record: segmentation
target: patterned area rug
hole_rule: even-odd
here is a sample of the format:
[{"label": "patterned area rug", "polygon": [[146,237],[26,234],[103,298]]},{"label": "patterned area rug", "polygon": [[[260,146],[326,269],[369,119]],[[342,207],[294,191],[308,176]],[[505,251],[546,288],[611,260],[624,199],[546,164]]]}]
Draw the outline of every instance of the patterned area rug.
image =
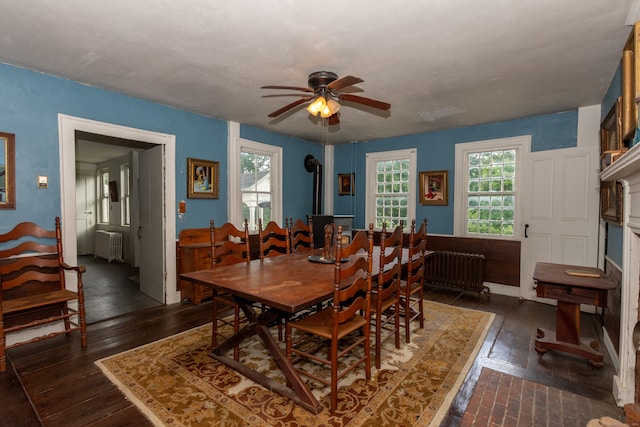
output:
[{"label": "patterned area rug", "polygon": [[[177,335],[100,360],[96,363],[110,379],[156,426],[172,426],[258,425],[267,426],[392,426],[439,425],[474,359],[494,318],[494,314],[425,301],[425,329],[418,329],[416,322],[411,344],[404,344],[398,351],[390,339],[383,353],[384,360],[380,370],[376,370],[372,359],[372,381],[366,381],[362,369],[340,382],[338,410],[330,412],[329,390],[316,387],[313,392],[325,408],[319,414],[313,415],[282,396],[267,390],[210,357],[211,325],[205,325]],[[257,338],[241,347],[241,361],[278,380],[285,381]]]}]

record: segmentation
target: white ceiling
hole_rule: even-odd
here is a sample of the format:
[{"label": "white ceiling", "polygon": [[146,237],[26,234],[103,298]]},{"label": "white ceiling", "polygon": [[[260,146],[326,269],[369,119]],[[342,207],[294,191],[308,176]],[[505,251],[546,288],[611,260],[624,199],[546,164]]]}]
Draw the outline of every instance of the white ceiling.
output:
[{"label": "white ceiling", "polygon": [[309,73],[322,70],[363,78],[360,95],[391,103],[391,111],[386,114],[344,103],[340,113],[341,124],[330,129],[329,143],[367,140],[455,128],[567,110],[600,103],[612,79],[631,28],[626,23],[635,0],[473,0],[408,0],[404,1],[340,0],[309,1],[279,0],[120,0],[100,1],[0,0],[0,62],[13,64],[225,120],[231,120],[314,141],[321,141],[322,126],[301,107],[272,120],[266,115],[293,101],[294,97],[261,97],[270,94],[296,92],[259,89],[264,85],[306,86]]}]

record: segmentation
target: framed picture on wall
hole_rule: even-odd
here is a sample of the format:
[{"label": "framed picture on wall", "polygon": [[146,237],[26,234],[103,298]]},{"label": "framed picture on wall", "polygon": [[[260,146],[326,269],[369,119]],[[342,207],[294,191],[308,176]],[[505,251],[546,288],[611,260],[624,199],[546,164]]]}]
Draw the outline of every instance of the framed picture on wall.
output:
[{"label": "framed picture on wall", "polygon": [[623,140],[633,138],[638,124],[638,111],[636,102],[636,98],[640,95],[640,82],[636,81],[636,76],[640,68],[639,62],[640,60],[640,47],[637,41],[640,29],[640,23],[636,22],[631,32],[623,49],[621,65],[622,89],[621,121],[622,137]]},{"label": "framed picture on wall", "polygon": [[187,185],[187,198],[204,198],[219,199],[219,162],[191,158],[187,158],[187,165],[188,174]]},{"label": "framed picture on wall", "polygon": [[617,151],[621,150],[623,146],[621,112],[621,97],[619,97],[601,124],[600,129],[600,152],[601,156],[606,152]]},{"label": "framed picture on wall", "polygon": [[602,181],[600,186],[601,192],[601,216],[603,220],[618,225],[622,224],[623,207],[622,202],[622,184],[616,181]]},{"label": "framed picture on wall", "polygon": [[16,209],[15,180],[15,134],[0,132],[0,209]]},{"label": "framed picture on wall", "polygon": [[420,205],[448,205],[448,171],[429,171],[419,173]]},{"label": "framed picture on wall", "polygon": [[349,174],[338,174],[338,195],[355,195],[355,184],[354,186],[355,178],[355,173]]},{"label": "framed picture on wall", "polygon": [[109,181],[109,189],[110,201],[113,202],[118,202],[119,200],[118,190],[116,181]]}]

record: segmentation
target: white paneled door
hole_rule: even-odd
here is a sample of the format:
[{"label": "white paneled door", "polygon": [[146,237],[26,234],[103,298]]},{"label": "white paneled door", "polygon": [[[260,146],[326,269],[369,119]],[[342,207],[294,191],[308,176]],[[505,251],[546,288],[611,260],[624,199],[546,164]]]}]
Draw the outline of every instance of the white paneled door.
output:
[{"label": "white paneled door", "polygon": [[165,287],[164,289],[166,267],[164,255],[165,228],[164,223],[164,184],[163,180],[164,160],[164,146],[159,145],[151,149],[140,152],[139,157],[140,172],[139,179],[139,197],[140,223],[137,233],[140,245],[140,290],[151,297],[160,302],[165,303]]},{"label": "white paneled door", "polygon": [[96,200],[95,176],[89,175],[79,175],[76,176],[76,217],[77,239],[77,251],[78,255],[89,255],[94,253],[95,210]]},{"label": "white paneled door", "polygon": [[521,295],[528,299],[536,299],[532,274],[536,262],[550,262],[575,265],[596,266],[598,250],[599,202],[599,188],[597,147],[590,146],[528,153],[529,159],[523,163],[528,166],[524,184],[526,204],[523,208],[523,225],[526,229],[522,235],[521,284]]}]

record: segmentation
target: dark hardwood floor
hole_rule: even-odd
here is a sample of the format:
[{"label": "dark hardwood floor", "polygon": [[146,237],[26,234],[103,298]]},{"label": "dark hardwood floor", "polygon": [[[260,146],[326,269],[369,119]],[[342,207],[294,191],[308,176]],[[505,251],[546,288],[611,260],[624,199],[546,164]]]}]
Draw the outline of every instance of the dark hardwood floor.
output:
[{"label": "dark hardwood floor", "polygon": [[78,264],[86,267],[86,272],[83,276],[83,280],[85,296],[86,318],[88,324],[103,320],[142,309],[160,305],[161,304],[139,290],[139,269],[120,262],[110,262],[92,255],[78,256]]},{"label": "dark hardwood floor", "polygon": [[[136,426],[151,425],[146,419],[94,365],[95,360],[210,322],[211,302],[205,302],[198,306],[187,303],[147,308],[112,318],[91,323],[88,327],[89,348],[81,349],[78,333],[68,337],[62,336],[9,350],[9,369],[0,375],[0,426]],[[482,348],[458,395],[452,404],[443,426],[457,426],[468,404],[481,371],[485,367],[593,399],[598,400],[609,413],[603,415],[619,414],[618,419],[623,420],[623,411],[617,407],[611,394],[613,371],[611,361],[606,359],[604,368],[592,369],[583,359],[551,352],[539,358],[533,347],[537,326],[553,328],[555,320],[555,307],[505,296],[495,295],[481,297],[474,293],[463,294],[443,288],[429,288],[425,295],[427,299],[469,308],[493,312],[496,316]],[[602,339],[601,316],[582,314],[582,334]]]}]

